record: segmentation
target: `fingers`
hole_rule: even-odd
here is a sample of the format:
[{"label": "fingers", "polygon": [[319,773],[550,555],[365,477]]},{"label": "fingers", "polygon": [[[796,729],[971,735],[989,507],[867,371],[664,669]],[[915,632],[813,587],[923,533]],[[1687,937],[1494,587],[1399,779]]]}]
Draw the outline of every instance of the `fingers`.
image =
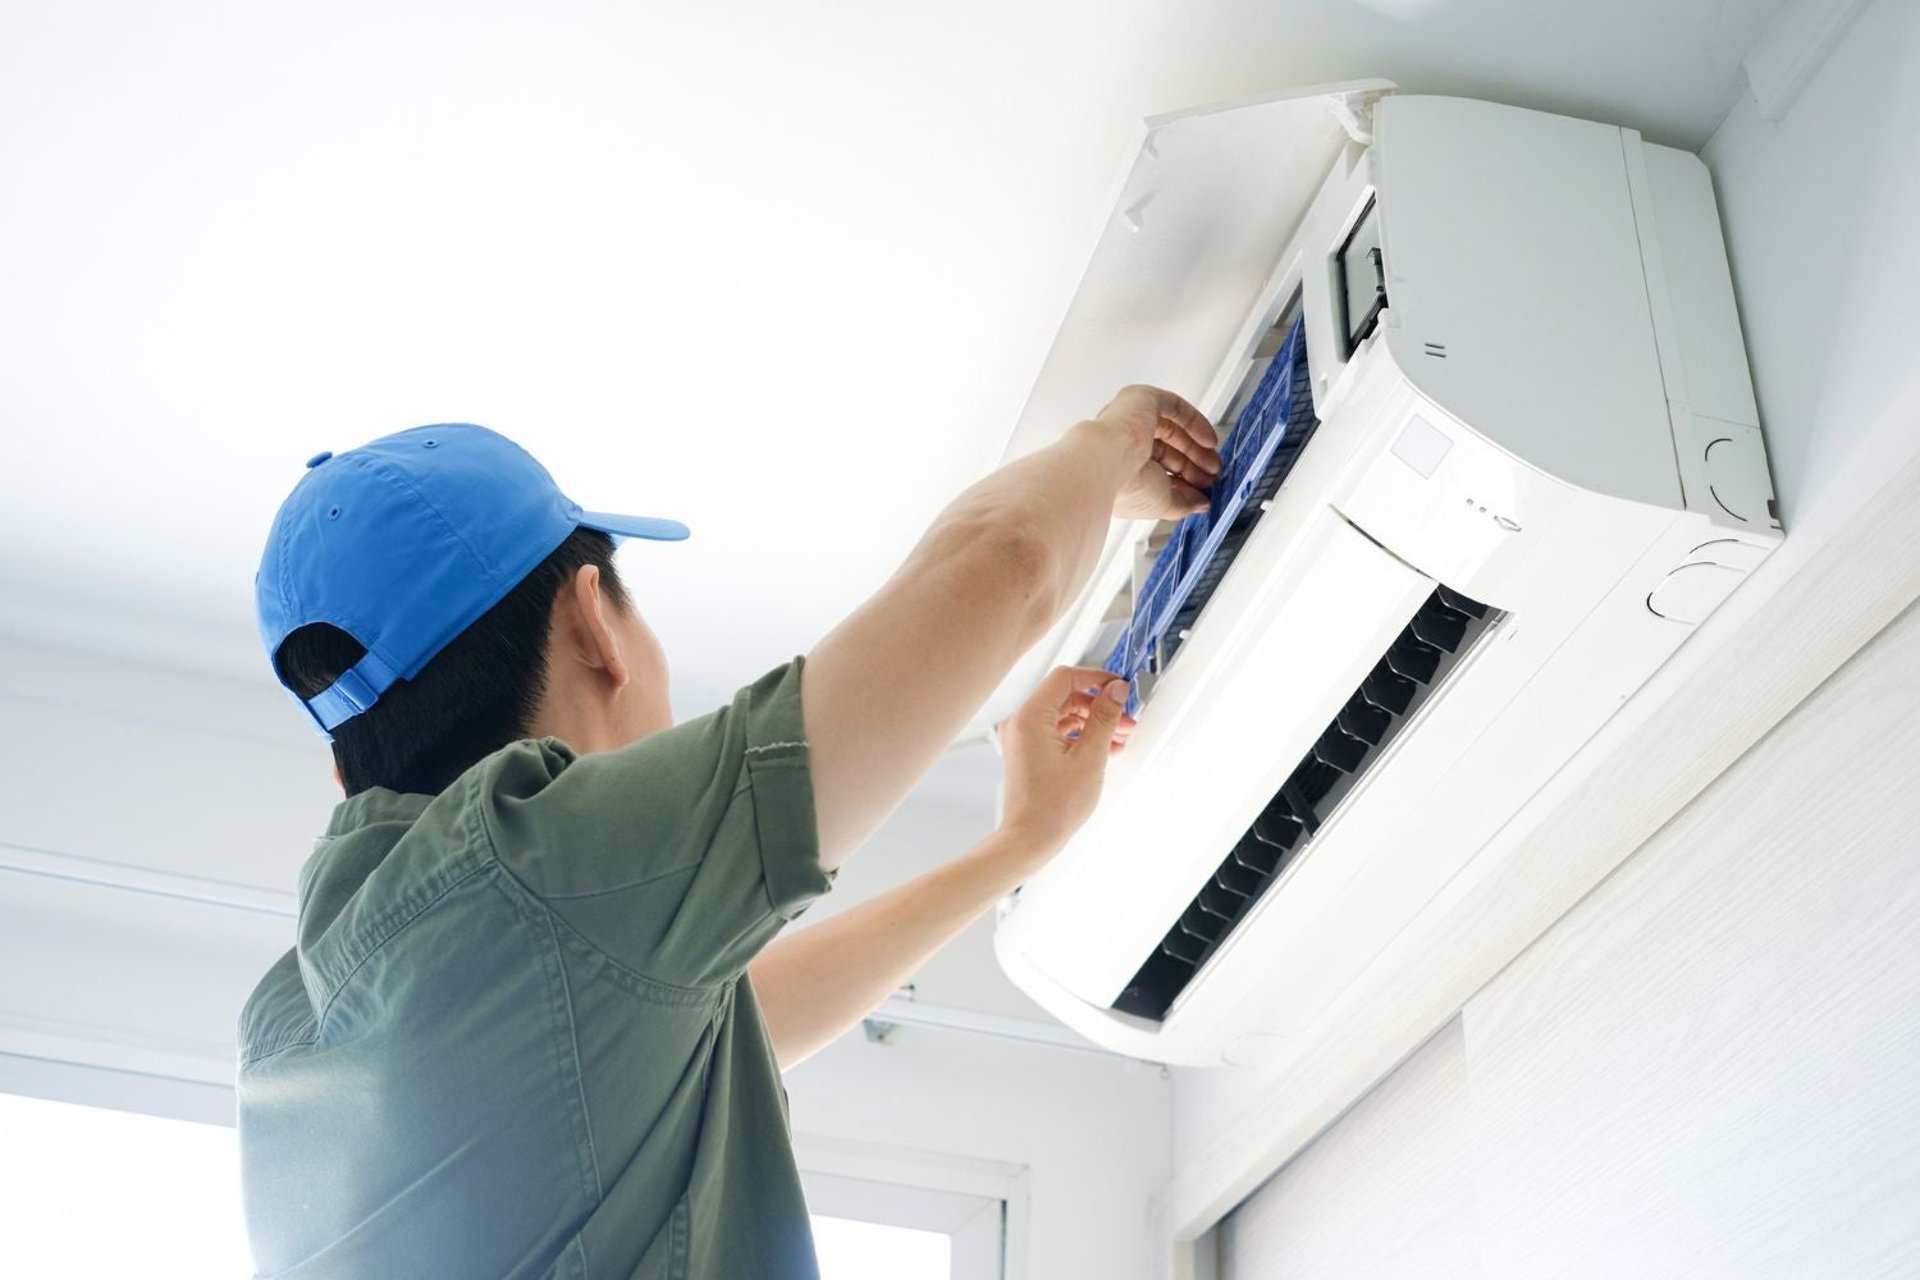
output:
[{"label": "fingers", "polygon": [[1219,472],[1222,464],[1216,449],[1163,417],[1156,424],[1152,459],[1171,475],[1197,487],[1207,486]]},{"label": "fingers", "polygon": [[1171,424],[1183,435],[1205,450],[1216,450],[1218,443],[1218,435],[1213,425],[1197,408],[1175,393],[1156,388],[1159,416],[1162,421]]},{"label": "fingers", "polygon": [[1213,426],[1194,406],[1170,391],[1152,387],[1129,388],[1146,397],[1154,413],[1154,440],[1150,454],[1151,464],[1168,474],[1173,491],[1172,509],[1189,513],[1198,509],[1194,496],[1209,488],[1223,466],[1217,450],[1218,436]]},{"label": "fingers", "polygon": [[[1082,696],[1077,699],[1077,704],[1064,709],[1055,723],[1055,730],[1063,739],[1076,739],[1084,735],[1095,699],[1090,696]],[[1136,718],[1123,713],[1118,720],[1113,733],[1114,742],[1123,745],[1137,725]]]},{"label": "fingers", "polygon": [[1158,387],[1140,387],[1150,400],[1156,418],[1155,437],[1157,442],[1165,445],[1169,455],[1176,455],[1190,466],[1185,471],[1169,464],[1166,469],[1194,484],[1205,484],[1205,477],[1217,475],[1221,465],[1217,450],[1218,436],[1214,427],[1198,409],[1177,394]]},{"label": "fingers", "polygon": [[[1196,489],[1204,489],[1212,484],[1215,474],[1204,470],[1200,463],[1175,449],[1166,441],[1156,440],[1150,451],[1150,465],[1167,475],[1170,484]],[[1213,463],[1216,473],[1219,465],[1216,455]]]},{"label": "fingers", "polygon": [[[1083,738],[1092,741],[1101,730],[1116,747],[1123,745],[1137,722],[1124,712],[1130,689],[1124,678],[1102,668],[1063,666],[1053,669],[1028,700],[1027,709],[1037,715],[1046,715],[1056,736],[1071,743]],[[1120,691],[1116,703],[1108,696],[1107,691],[1117,686]]]},{"label": "fingers", "polygon": [[[1081,744],[1111,744],[1118,740],[1118,731],[1130,693],[1130,686],[1125,679],[1116,678],[1107,683],[1099,696],[1091,700],[1081,738]],[[1111,752],[1100,750],[1096,745],[1097,759],[1102,758]]]},{"label": "fingers", "polygon": [[[1059,735],[1063,745],[1071,747],[1083,739],[1090,742],[1097,740],[1093,731],[1085,727],[1085,722],[1081,721],[1070,727],[1063,728]],[[1134,725],[1131,720],[1121,722],[1108,739],[1109,754],[1117,754],[1129,744]]]},{"label": "fingers", "polygon": [[1053,715],[1076,694],[1103,687],[1109,682],[1117,678],[1116,673],[1100,668],[1063,665],[1054,668],[1046,675],[1028,698],[1025,707],[1031,711],[1049,716]]},{"label": "fingers", "polygon": [[[1069,719],[1084,721],[1089,715],[1098,699],[1104,691],[1104,685],[1097,685],[1090,689],[1073,693],[1059,709],[1059,717],[1062,721]],[[1122,714],[1122,723],[1133,724],[1133,717]],[[1110,682],[1120,677],[1108,676],[1105,681]]]},{"label": "fingers", "polygon": [[[1102,668],[1064,665],[1053,669],[1038,685],[1019,714],[1026,727],[1017,731],[1028,734],[1043,733],[1050,729],[1053,738],[1071,750],[1081,741],[1107,743],[1105,754],[1117,754],[1125,746],[1138,721],[1124,710],[1130,698],[1130,684],[1122,677]],[[1012,720],[996,727],[1003,737],[1014,730]]]},{"label": "fingers", "polygon": [[1050,735],[1060,739],[1078,725],[1065,724],[1067,707],[1077,697],[1090,701],[1089,690],[1097,690],[1115,678],[1115,674],[1100,668],[1063,665],[1052,669],[1038,683],[1017,712],[995,728],[1004,741],[1007,734],[1016,732],[1035,737]]},{"label": "fingers", "polygon": [[1213,424],[1191,404],[1170,390],[1137,383],[1122,389],[1101,416],[1118,409],[1125,415],[1148,415],[1153,420],[1154,461],[1169,472],[1199,487],[1204,487],[1222,466],[1217,450],[1219,439]]},{"label": "fingers", "polygon": [[[1114,724],[1117,733],[1129,733],[1138,722],[1124,711],[1130,692],[1129,684],[1123,679],[1114,676],[1105,687],[1073,695],[1060,709],[1056,723],[1064,727],[1084,727],[1093,722]],[[1108,692],[1116,687],[1119,691],[1117,695]]]},{"label": "fingers", "polygon": [[1213,424],[1190,403],[1174,392],[1147,384],[1135,384],[1123,389],[1115,398],[1116,403],[1131,396],[1145,402],[1157,421],[1168,426],[1202,450],[1217,449],[1218,436]]}]

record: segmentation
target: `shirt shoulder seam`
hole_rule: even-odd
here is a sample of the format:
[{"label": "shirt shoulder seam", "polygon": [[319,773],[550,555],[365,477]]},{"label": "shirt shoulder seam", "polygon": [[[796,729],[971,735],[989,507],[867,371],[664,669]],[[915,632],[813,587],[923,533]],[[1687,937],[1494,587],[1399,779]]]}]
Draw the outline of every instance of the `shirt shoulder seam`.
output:
[{"label": "shirt shoulder seam", "polygon": [[579,930],[550,905],[550,901],[573,901],[636,887],[699,867],[698,861],[610,889],[570,895],[544,895],[529,885],[500,853],[491,827],[481,806],[476,806],[475,822],[493,865],[536,904],[547,919],[600,959],[635,988],[633,994],[645,999],[656,999],[663,1003],[684,1006],[711,1000],[726,983],[701,986],[685,986],[666,982],[629,967]]},{"label": "shirt shoulder seam", "polygon": [[513,876],[530,895],[544,902],[553,901],[576,901],[614,894],[641,887],[691,871],[697,870],[700,865],[698,861],[688,863],[632,880],[598,889],[566,893],[543,893],[526,884],[499,855],[496,848],[494,855],[509,875]]},{"label": "shirt shoulder seam", "polygon": [[310,1023],[293,1033],[268,1043],[265,1047],[251,1048],[243,1052],[238,1065],[242,1068],[253,1065],[289,1050],[317,1043],[316,1025]]},{"label": "shirt shoulder seam", "polygon": [[361,969],[390,942],[416,920],[458,888],[486,870],[485,863],[478,863],[445,883],[439,890],[415,904],[410,910],[382,921],[383,926],[388,925],[345,973],[333,984],[315,1018],[317,1027],[323,1029],[331,1007]]},{"label": "shirt shoulder seam", "polygon": [[[628,890],[698,868],[699,860],[680,865],[606,888],[572,893],[542,893],[525,881],[501,852],[485,806],[470,798],[469,802],[473,807],[473,821],[491,859],[527,893],[539,902],[580,900]],[[478,782],[470,785],[477,788]]]},{"label": "shirt shoulder seam", "polygon": [[619,980],[616,984],[628,989],[639,998],[682,1007],[715,1001],[728,985],[727,981],[700,986],[688,986],[666,982],[631,967],[606,951],[559,914],[553,911],[542,902],[540,906],[554,926],[576,941],[605,963]]}]

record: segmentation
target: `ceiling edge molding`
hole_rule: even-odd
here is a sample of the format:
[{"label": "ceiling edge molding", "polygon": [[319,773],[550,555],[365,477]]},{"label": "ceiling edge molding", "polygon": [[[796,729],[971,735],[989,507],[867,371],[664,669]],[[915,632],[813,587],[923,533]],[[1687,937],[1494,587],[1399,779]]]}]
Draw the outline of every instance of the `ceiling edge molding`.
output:
[{"label": "ceiling edge molding", "polygon": [[0,841],[0,874],[31,876],[104,890],[163,898],[200,905],[292,919],[298,914],[295,894],[228,880],[195,876],[144,867],[114,859],[75,854]]},{"label": "ceiling edge molding", "polygon": [[1741,63],[1764,120],[1775,121],[1783,118],[1868,0],[1787,0]]}]

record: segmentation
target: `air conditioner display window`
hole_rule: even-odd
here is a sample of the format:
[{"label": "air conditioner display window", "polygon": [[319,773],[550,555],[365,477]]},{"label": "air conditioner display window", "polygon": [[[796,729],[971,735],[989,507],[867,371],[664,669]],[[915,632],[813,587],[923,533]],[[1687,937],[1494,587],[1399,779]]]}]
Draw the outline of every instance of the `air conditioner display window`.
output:
[{"label": "air conditioner display window", "polygon": [[1375,201],[1370,198],[1358,221],[1336,255],[1337,299],[1340,305],[1341,329],[1346,343],[1342,358],[1349,359],[1376,327],[1380,313],[1387,304],[1387,296],[1379,211]]}]

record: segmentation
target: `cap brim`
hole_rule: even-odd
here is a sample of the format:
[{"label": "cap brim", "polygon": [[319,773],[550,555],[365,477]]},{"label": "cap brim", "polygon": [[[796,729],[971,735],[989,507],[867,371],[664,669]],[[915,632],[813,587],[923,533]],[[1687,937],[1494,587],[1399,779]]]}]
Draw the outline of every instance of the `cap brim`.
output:
[{"label": "cap brim", "polygon": [[589,511],[582,514],[579,522],[581,526],[598,530],[613,536],[616,540],[631,538],[665,541],[685,540],[691,535],[688,527],[677,521],[662,518],[631,516]]}]

